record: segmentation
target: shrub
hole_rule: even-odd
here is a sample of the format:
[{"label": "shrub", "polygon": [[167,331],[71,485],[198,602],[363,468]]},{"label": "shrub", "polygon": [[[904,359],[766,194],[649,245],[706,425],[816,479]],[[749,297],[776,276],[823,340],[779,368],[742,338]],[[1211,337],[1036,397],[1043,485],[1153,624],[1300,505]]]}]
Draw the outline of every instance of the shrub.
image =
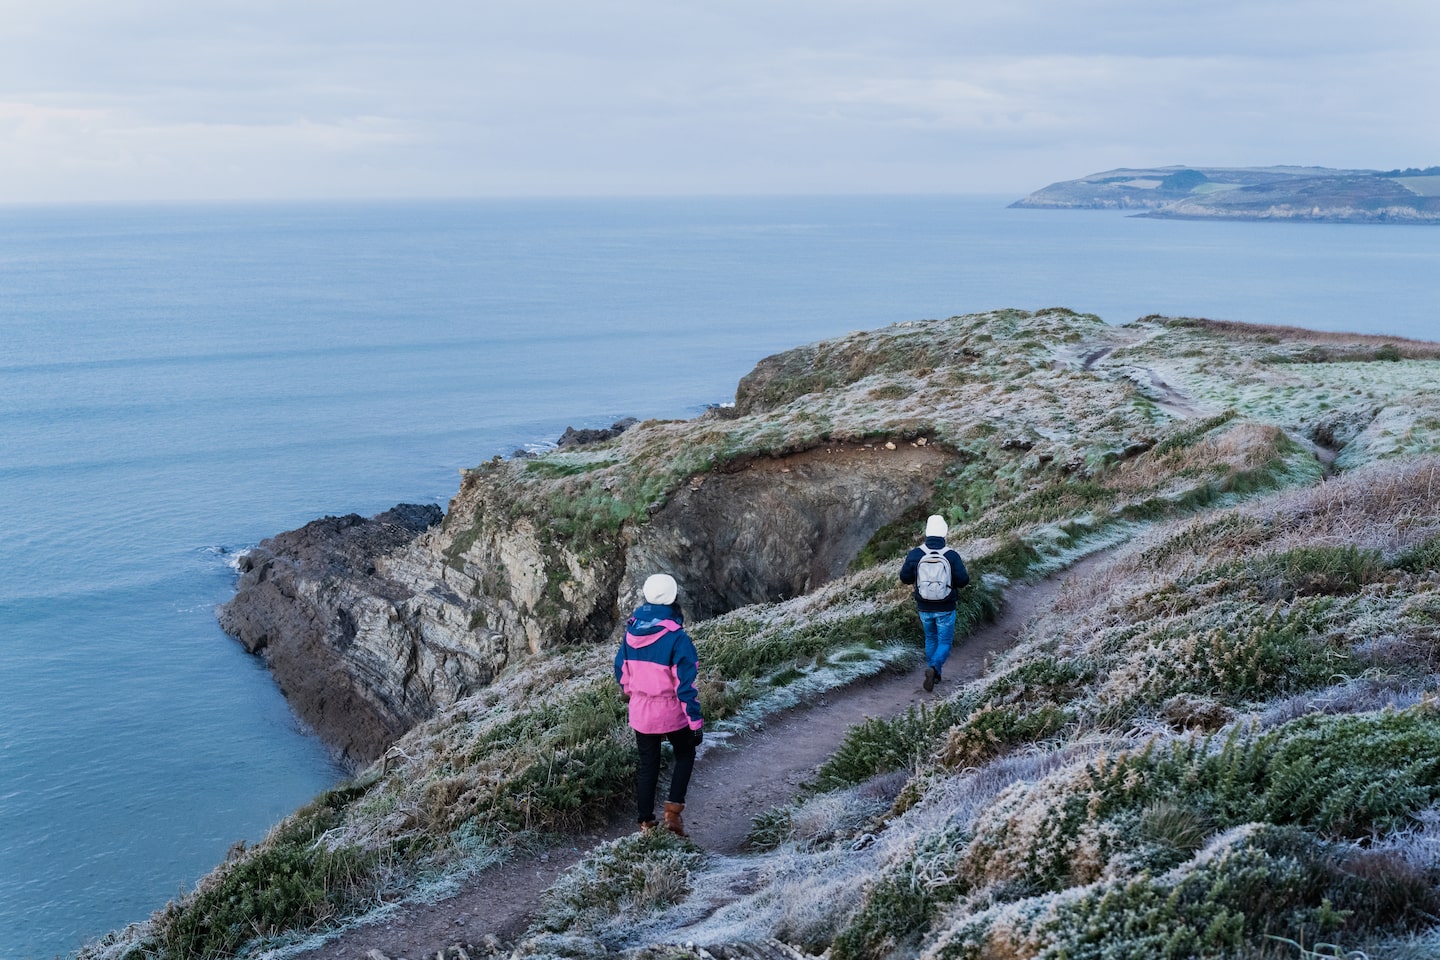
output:
[{"label": "shrub", "polygon": [[1405,549],[1392,562],[1393,568],[1416,575],[1434,574],[1440,570],[1440,535],[1436,535]]},{"label": "shrub", "polygon": [[208,960],[230,956],[243,944],[258,936],[269,936],[284,930],[312,929],[332,920],[372,891],[374,856],[349,847],[331,851],[319,843],[300,844],[287,842],[256,848],[225,869],[211,885],[202,885],[193,898],[182,906],[171,905],[162,916],[162,942],[168,958],[175,960]]},{"label": "shrub", "polygon": [[661,828],[632,834],[599,846],[569,870],[542,895],[539,913],[530,932],[567,933],[609,921],[624,911],[650,912],[681,901],[690,891],[691,873],[705,858],[699,847]]},{"label": "shrub", "polygon": [[1181,960],[1199,956],[1262,956],[1277,938],[1294,943],[1316,943],[1341,932],[1351,935],[1416,929],[1432,919],[1437,893],[1417,871],[1393,859],[1323,842],[1298,828],[1253,824],[1232,831],[1181,868],[1159,877],[1146,875],[1098,884],[966,916],[940,936],[934,955],[949,960],[987,956],[1028,957],[1064,957],[1068,960],[1107,960],[1118,957]]},{"label": "shrub", "polygon": [[[1185,693],[1235,702],[1326,685],[1350,660],[1341,638],[1324,629],[1332,600],[1317,597],[1284,607],[1260,608],[1257,603],[1234,598],[1200,607],[1182,616],[1153,616],[1143,625],[1116,636],[1115,667],[1107,677],[1100,697],[1110,704],[1126,707],[1134,702],[1159,705]],[[1166,603],[1194,603],[1184,594],[1156,595],[1148,599],[1162,609]]]},{"label": "shrub", "polygon": [[576,830],[605,821],[618,803],[632,793],[635,774],[634,746],[626,732],[617,728],[604,738],[587,742],[565,752],[540,758],[504,784],[499,815],[501,820],[511,826],[528,829],[553,829]]},{"label": "shrub", "polygon": [[1269,599],[1288,600],[1303,596],[1352,594],[1383,577],[1385,569],[1379,551],[1347,546],[1320,546],[1299,547],[1262,556],[1243,564],[1237,572],[1255,583],[1262,597]]},{"label": "shrub", "polygon": [[1142,875],[1131,880],[1097,884],[1033,903],[1025,910],[1001,907],[961,921],[942,936],[935,955],[946,960],[974,960],[986,956],[1029,957],[1064,957],[1068,960],[1112,960],[1116,958],[1167,960],[1240,955],[1246,948],[1262,944],[1267,933],[1280,929],[1310,941],[1341,928],[1348,916],[1326,896],[1336,886],[1337,872],[1329,850],[1300,831],[1262,826],[1244,829],[1220,842],[1176,878]]},{"label": "shrub", "polygon": [[861,909],[835,937],[831,954],[834,960],[876,960],[918,943],[930,927],[938,907],[951,901],[964,890],[954,871],[954,861],[964,839],[944,830],[924,837],[910,854],[898,858],[867,890]]},{"label": "shrub", "polygon": [[1236,729],[1223,741],[1195,738],[1071,766],[1033,784],[1016,784],[978,818],[963,866],[972,883],[1019,882],[1037,890],[1055,891],[1096,880],[1118,856],[1147,858],[1147,833],[1139,828],[1144,812],[1161,799],[1176,803],[1223,829],[1254,822],[1294,826],[1335,840],[1356,840],[1395,829],[1416,812],[1440,800],[1440,717],[1424,705],[1409,710],[1345,716],[1308,715],[1265,733]]},{"label": "shrub", "polygon": [[1073,719],[1071,713],[1053,702],[1047,701],[1034,705],[983,706],[950,730],[940,754],[941,763],[952,768],[977,766],[999,755],[1009,748],[1018,744],[1037,741],[1052,736]]},{"label": "shrub", "polygon": [[976,698],[962,695],[936,704],[923,703],[909,709],[905,714],[888,718],[870,718],[850,728],[840,746],[819,768],[814,779],[806,786],[812,790],[827,790],[861,783],[878,774],[913,766],[930,754],[939,738],[952,726],[966,716],[975,706]]}]

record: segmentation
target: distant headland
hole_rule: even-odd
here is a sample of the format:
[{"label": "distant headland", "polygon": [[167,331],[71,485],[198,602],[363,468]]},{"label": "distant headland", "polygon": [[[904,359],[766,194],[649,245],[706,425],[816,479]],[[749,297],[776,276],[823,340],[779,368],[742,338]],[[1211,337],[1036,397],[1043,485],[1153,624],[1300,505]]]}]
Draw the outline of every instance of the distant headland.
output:
[{"label": "distant headland", "polygon": [[1017,208],[1075,209],[1135,209],[1138,216],[1171,219],[1285,220],[1295,221],[1440,224],[1440,166],[1382,171],[1293,166],[1230,168],[1170,166],[1154,168],[1120,168],[1068,181],[1055,182],[1010,205]]}]

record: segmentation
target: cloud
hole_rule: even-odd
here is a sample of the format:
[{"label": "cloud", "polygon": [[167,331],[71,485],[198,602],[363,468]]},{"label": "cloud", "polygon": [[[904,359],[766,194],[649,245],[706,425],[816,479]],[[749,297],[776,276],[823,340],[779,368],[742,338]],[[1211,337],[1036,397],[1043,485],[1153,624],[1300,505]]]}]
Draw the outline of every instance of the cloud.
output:
[{"label": "cloud", "polygon": [[0,0],[0,102],[0,200],[251,196],[386,196],[505,193],[1026,191],[1055,180],[1124,164],[1285,162],[1384,167],[1438,162],[1440,133],[1424,121],[1439,90],[1433,69],[1440,10],[1427,1],[1379,0],[1361,7],[1332,0],[1156,3],[1137,0],[1018,0],[1005,4],[936,4],[929,0],[804,0],[707,4],[646,0],[441,2],[214,0],[57,0],[39,5]]}]

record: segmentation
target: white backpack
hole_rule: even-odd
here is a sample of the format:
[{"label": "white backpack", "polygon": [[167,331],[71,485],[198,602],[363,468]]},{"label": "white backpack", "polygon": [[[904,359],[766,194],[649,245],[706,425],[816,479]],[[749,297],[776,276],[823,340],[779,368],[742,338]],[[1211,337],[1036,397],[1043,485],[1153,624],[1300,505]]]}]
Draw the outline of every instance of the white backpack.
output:
[{"label": "white backpack", "polygon": [[952,589],[952,575],[951,566],[944,554],[944,550],[937,550],[927,547],[922,547],[924,554],[919,561],[916,588],[918,596],[922,599],[930,601],[943,601],[948,597]]}]

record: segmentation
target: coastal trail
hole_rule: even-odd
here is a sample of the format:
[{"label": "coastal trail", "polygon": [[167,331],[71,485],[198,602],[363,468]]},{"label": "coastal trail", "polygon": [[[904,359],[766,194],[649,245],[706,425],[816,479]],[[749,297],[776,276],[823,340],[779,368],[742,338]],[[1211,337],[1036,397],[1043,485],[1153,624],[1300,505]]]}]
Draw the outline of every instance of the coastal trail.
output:
[{"label": "coastal trail", "polygon": [[[992,657],[1012,646],[1025,623],[1052,604],[1072,580],[1087,576],[1109,553],[1103,550],[1039,582],[1014,584],[1005,591],[1000,617],[955,644],[943,682],[933,694],[922,691],[922,670],[884,674],[827,693],[768,719],[762,729],[702,747],[693,775],[684,817],[692,841],[709,850],[730,855],[741,853],[755,816],[791,800],[801,785],[834,753],[851,727],[867,718],[897,715],[915,705],[940,698],[983,673]],[[404,905],[387,920],[349,929],[317,948],[298,955],[308,960],[406,960],[478,958],[524,933],[543,892],[594,846],[635,829],[628,815],[601,830],[573,837],[570,844],[512,860],[468,879],[459,893],[436,903]]]}]

